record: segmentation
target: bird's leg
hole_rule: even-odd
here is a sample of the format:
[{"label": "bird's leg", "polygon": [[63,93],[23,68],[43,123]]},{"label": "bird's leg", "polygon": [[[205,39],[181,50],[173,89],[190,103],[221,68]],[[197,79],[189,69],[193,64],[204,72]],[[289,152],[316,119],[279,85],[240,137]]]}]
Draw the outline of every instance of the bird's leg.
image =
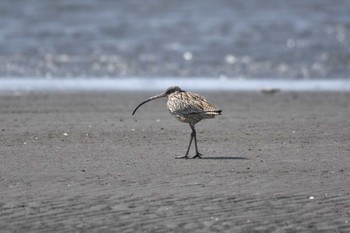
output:
[{"label": "bird's leg", "polygon": [[192,131],[191,136],[188,148],[186,152],[185,156],[180,156],[176,157],[176,159],[187,158],[185,159],[189,158],[188,156],[189,152],[192,142],[192,141],[195,136],[195,131],[193,131],[193,129],[191,125],[190,124]]},{"label": "bird's leg", "polygon": [[193,157],[191,158],[201,158],[202,156],[198,151],[197,142],[196,135],[196,131],[194,127],[194,125],[190,125],[192,129],[192,133],[194,138],[195,145],[195,149],[196,155]]}]

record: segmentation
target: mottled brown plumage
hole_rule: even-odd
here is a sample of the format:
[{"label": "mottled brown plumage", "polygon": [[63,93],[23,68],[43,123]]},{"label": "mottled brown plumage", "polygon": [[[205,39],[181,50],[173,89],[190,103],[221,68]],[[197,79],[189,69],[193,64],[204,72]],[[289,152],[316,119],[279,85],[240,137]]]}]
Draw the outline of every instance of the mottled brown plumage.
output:
[{"label": "mottled brown plumage", "polygon": [[180,121],[189,124],[192,130],[190,142],[187,150],[185,156],[177,157],[178,158],[188,158],[188,155],[191,145],[193,138],[195,142],[195,149],[196,155],[192,158],[201,158],[202,155],[198,152],[197,142],[196,135],[196,131],[194,125],[203,119],[213,118],[217,115],[221,114],[222,110],[218,109],[213,105],[208,102],[203,96],[193,93],[187,92],[176,86],[173,87],[169,87],[165,92],[150,98],[138,105],[133,112],[132,115],[134,115],[138,108],[142,105],[152,100],[164,97],[168,97],[167,106],[169,112],[173,115]]},{"label": "mottled brown plumage", "polygon": [[203,97],[197,94],[188,92],[175,92],[168,96],[167,106],[169,111],[173,115],[182,122],[186,123],[195,124],[202,120],[202,119],[213,118],[221,112],[217,108],[211,104]]}]

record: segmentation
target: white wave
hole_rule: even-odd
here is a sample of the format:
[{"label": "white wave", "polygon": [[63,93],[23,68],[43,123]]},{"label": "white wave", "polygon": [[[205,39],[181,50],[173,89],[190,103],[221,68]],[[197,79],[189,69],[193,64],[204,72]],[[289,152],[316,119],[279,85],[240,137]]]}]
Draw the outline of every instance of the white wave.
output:
[{"label": "white wave", "polygon": [[116,79],[56,79],[22,78],[2,78],[0,81],[0,91],[13,92],[49,91],[142,91],[165,90],[167,87],[176,85],[181,87],[186,90],[228,91],[249,91],[274,90],[297,91],[350,91],[350,80],[341,79],[333,80],[283,80],[265,79],[259,80],[237,79],[198,78],[138,78]]}]

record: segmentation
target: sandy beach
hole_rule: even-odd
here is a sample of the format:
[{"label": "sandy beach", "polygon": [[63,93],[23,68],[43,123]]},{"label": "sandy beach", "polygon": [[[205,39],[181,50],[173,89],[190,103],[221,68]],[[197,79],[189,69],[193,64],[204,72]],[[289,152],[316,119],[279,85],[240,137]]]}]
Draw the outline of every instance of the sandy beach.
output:
[{"label": "sandy beach", "polygon": [[259,93],[200,92],[223,110],[223,115],[197,124],[199,150],[204,155],[202,159],[177,160],[173,157],[185,154],[191,132],[189,126],[178,121],[167,112],[165,99],[151,102],[141,107],[134,117],[130,113],[142,100],[157,93],[132,93],[128,92],[110,93],[87,92],[83,93],[35,93],[19,94],[1,93],[0,99],[0,232],[233,232],[350,232],[350,93],[324,93],[282,92],[271,95]]}]

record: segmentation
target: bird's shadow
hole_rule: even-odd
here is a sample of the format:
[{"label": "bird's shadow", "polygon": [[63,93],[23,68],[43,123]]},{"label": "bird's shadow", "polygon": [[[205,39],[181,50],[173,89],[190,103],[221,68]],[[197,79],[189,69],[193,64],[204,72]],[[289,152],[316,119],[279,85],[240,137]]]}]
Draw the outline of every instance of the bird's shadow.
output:
[{"label": "bird's shadow", "polygon": [[200,159],[205,160],[247,160],[249,159],[245,157],[235,156],[218,156],[216,157],[212,156],[206,157],[204,156]]}]

